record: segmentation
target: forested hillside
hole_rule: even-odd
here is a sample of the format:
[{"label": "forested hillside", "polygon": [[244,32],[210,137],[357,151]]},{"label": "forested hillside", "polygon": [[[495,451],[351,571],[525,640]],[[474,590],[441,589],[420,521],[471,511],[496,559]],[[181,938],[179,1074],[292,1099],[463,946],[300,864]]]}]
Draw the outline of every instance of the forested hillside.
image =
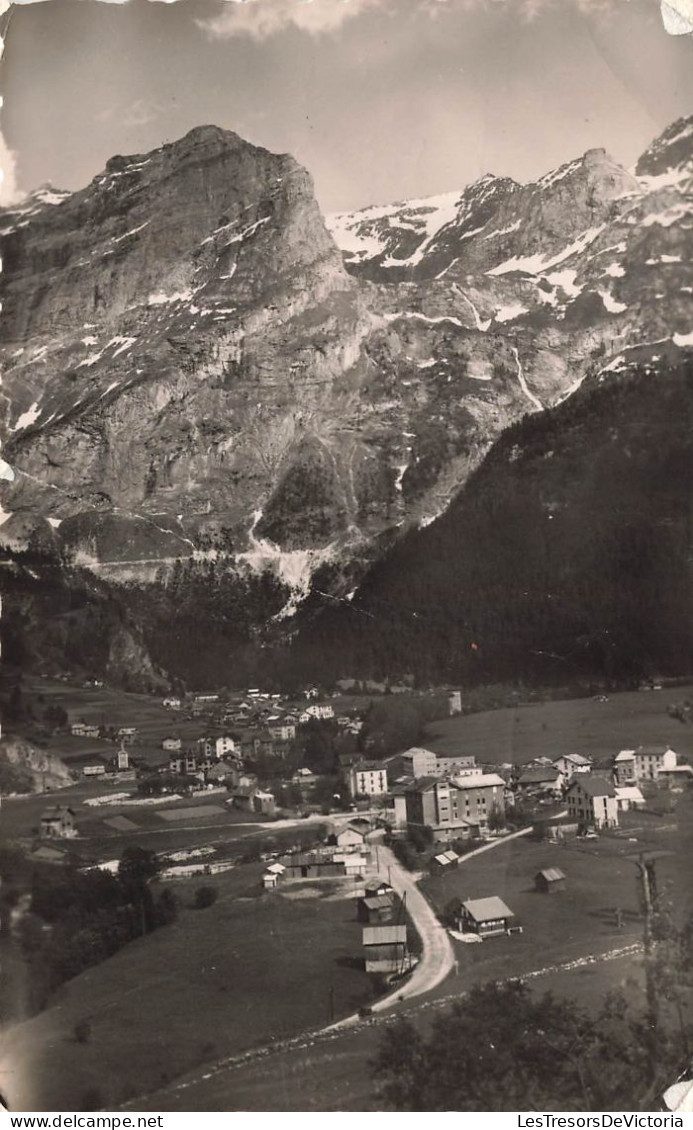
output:
[{"label": "forested hillside", "polygon": [[526,417],[507,429],[444,516],[427,528],[411,532],[372,568],[351,600],[335,602],[304,628],[298,645],[304,659],[319,655],[321,664],[370,675],[414,670],[420,677],[470,682],[500,679],[554,682],[591,679],[628,683],[653,673],[690,671],[693,660],[693,544],[691,476],[693,461],[693,366],[688,355],[677,365],[642,364],[588,385],[552,411]]}]

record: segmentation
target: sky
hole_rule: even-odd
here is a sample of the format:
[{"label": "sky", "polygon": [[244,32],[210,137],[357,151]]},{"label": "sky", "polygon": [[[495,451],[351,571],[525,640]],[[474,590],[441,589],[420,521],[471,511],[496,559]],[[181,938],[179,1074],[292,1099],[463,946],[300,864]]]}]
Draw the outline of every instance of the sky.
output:
[{"label": "sky", "polygon": [[46,182],[72,190],[86,186],[112,155],[144,152],[183,135],[195,125],[215,123],[271,150],[292,153],[313,175],[319,202],[326,213],[456,190],[488,172],[528,181],[593,147],[603,147],[627,167],[669,122],[693,111],[693,36],[666,34],[656,0],[176,0],[41,0],[12,5],[0,77],[4,106],[0,123],[5,140],[3,196],[6,201]]}]

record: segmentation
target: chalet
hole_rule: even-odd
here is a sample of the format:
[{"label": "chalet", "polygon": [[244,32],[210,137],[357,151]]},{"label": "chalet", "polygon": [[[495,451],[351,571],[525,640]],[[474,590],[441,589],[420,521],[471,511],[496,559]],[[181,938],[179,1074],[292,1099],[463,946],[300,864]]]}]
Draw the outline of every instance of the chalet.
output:
[{"label": "chalet", "polygon": [[333,825],[329,838],[330,842],[342,850],[350,850],[354,851],[363,849],[370,826],[367,822],[353,821],[345,825]]},{"label": "chalet", "polygon": [[42,838],[51,839],[63,839],[70,838],[76,835],[74,823],[75,813],[71,808],[62,806],[55,806],[45,810],[40,819],[40,834]]},{"label": "chalet", "polygon": [[536,874],[534,879],[535,889],[539,892],[549,894],[553,893],[564,888],[566,880],[565,874],[559,868],[553,867],[541,870]]},{"label": "chalet", "polygon": [[500,898],[495,896],[472,900],[452,900],[457,905],[451,908],[456,927],[460,933],[474,933],[483,938],[508,933],[511,928],[511,924],[514,914]]},{"label": "chalet", "polygon": [[203,694],[197,694],[193,696],[193,704],[210,704],[218,702],[220,698],[220,694],[208,693]]},{"label": "chalet", "polygon": [[618,825],[618,807],[615,788],[611,781],[594,773],[576,775],[568,787],[565,797],[569,817],[575,819],[584,827],[610,827]]},{"label": "chalet", "polygon": [[268,866],[262,877],[262,884],[265,889],[272,889],[277,887],[286,873],[286,869],[283,864],[276,862]]},{"label": "chalet", "polygon": [[162,749],[166,751],[173,752],[180,751],[182,747],[182,741],[180,737],[168,736],[163,739],[162,744]]},{"label": "chalet", "polygon": [[390,922],[393,916],[395,908],[394,896],[393,892],[376,895],[366,896],[359,900],[357,908],[358,921],[367,924],[373,924]]},{"label": "chalet", "polygon": [[618,811],[626,811],[633,809],[645,807],[646,801],[639,787],[631,785],[629,786],[615,786],[616,799]]},{"label": "chalet", "polygon": [[373,761],[359,761],[348,770],[348,787],[352,797],[363,796],[384,796],[388,791],[387,770],[386,766],[383,762]]},{"label": "chalet", "polygon": [[363,927],[362,942],[365,953],[365,968],[367,972],[388,973],[402,973],[408,966],[407,934],[406,925],[382,925],[368,925]]},{"label": "chalet", "polygon": [[173,696],[168,696],[162,700],[162,705],[167,708],[171,709],[180,710],[182,706],[181,698]]},{"label": "chalet", "polygon": [[138,731],[136,727],[127,726],[118,728],[116,732],[116,738],[123,743],[129,744],[133,743],[136,739]]},{"label": "chalet", "polygon": [[533,793],[548,792],[555,794],[560,794],[564,783],[564,775],[555,765],[550,764],[546,766],[534,766],[526,768],[520,775],[516,783],[516,789],[519,794],[529,795]]},{"label": "chalet", "polygon": [[553,766],[563,777],[565,781],[569,780],[577,773],[587,772],[591,771],[592,764],[590,759],[580,754],[568,754],[559,758],[553,762]]}]

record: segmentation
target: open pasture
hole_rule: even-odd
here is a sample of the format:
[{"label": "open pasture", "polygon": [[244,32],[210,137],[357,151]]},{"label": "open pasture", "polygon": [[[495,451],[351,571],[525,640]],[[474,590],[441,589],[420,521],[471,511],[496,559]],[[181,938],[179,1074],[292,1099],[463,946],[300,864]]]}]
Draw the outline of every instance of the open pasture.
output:
[{"label": "open pasture", "polygon": [[474,755],[480,764],[524,763],[541,755],[555,759],[567,753],[580,753],[598,760],[609,757],[624,748],[633,748],[642,744],[670,743],[677,752],[693,758],[693,729],[668,716],[667,707],[692,695],[693,687],[668,687],[658,692],[626,692],[610,695],[607,702],[599,702],[592,698],[553,701],[453,717],[429,723],[422,744],[441,755]]}]

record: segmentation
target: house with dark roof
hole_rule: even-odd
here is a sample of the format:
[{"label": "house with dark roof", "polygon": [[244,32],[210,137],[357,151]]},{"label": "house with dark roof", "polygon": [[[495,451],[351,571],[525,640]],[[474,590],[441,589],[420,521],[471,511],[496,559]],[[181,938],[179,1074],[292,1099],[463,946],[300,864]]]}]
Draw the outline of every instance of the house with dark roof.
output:
[{"label": "house with dark roof", "polygon": [[577,774],[568,787],[565,796],[568,815],[584,827],[613,827],[618,825],[618,806],[616,790],[611,780],[596,774]]},{"label": "house with dark roof", "polygon": [[498,895],[479,899],[471,899],[467,900],[455,899],[448,906],[448,912],[456,929],[461,933],[474,933],[483,938],[508,933],[510,929],[514,914]]},{"label": "house with dark roof", "polygon": [[391,921],[395,910],[395,901],[394,892],[390,891],[377,895],[367,896],[359,900],[357,908],[357,915],[360,922],[367,924],[387,923]]},{"label": "house with dark roof", "polygon": [[533,792],[549,791],[556,794],[561,792],[565,781],[564,774],[553,765],[549,764],[545,766],[532,766],[527,768],[521,773],[516,782],[516,788],[519,794],[529,794]]},{"label": "house with dark roof", "polygon": [[380,879],[373,879],[364,884],[364,897],[371,897],[385,893],[392,892],[392,887],[387,881]]},{"label": "house with dark roof", "polygon": [[560,757],[553,762],[553,766],[561,773],[566,781],[577,773],[588,772],[592,770],[592,763],[590,759],[580,754],[567,754]]},{"label": "house with dark roof", "polygon": [[566,880],[566,875],[558,868],[554,867],[550,867],[539,871],[535,876],[534,882],[536,890],[541,893],[550,894],[555,892],[564,888]]},{"label": "house with dark roof", "polygon": [[42,838],[53,839],[59,839],[70,838],[76,835],[74,822],[75,814],[71,808],[62,806],[55,806],[45,810],[40,819],[40,834]]}]

